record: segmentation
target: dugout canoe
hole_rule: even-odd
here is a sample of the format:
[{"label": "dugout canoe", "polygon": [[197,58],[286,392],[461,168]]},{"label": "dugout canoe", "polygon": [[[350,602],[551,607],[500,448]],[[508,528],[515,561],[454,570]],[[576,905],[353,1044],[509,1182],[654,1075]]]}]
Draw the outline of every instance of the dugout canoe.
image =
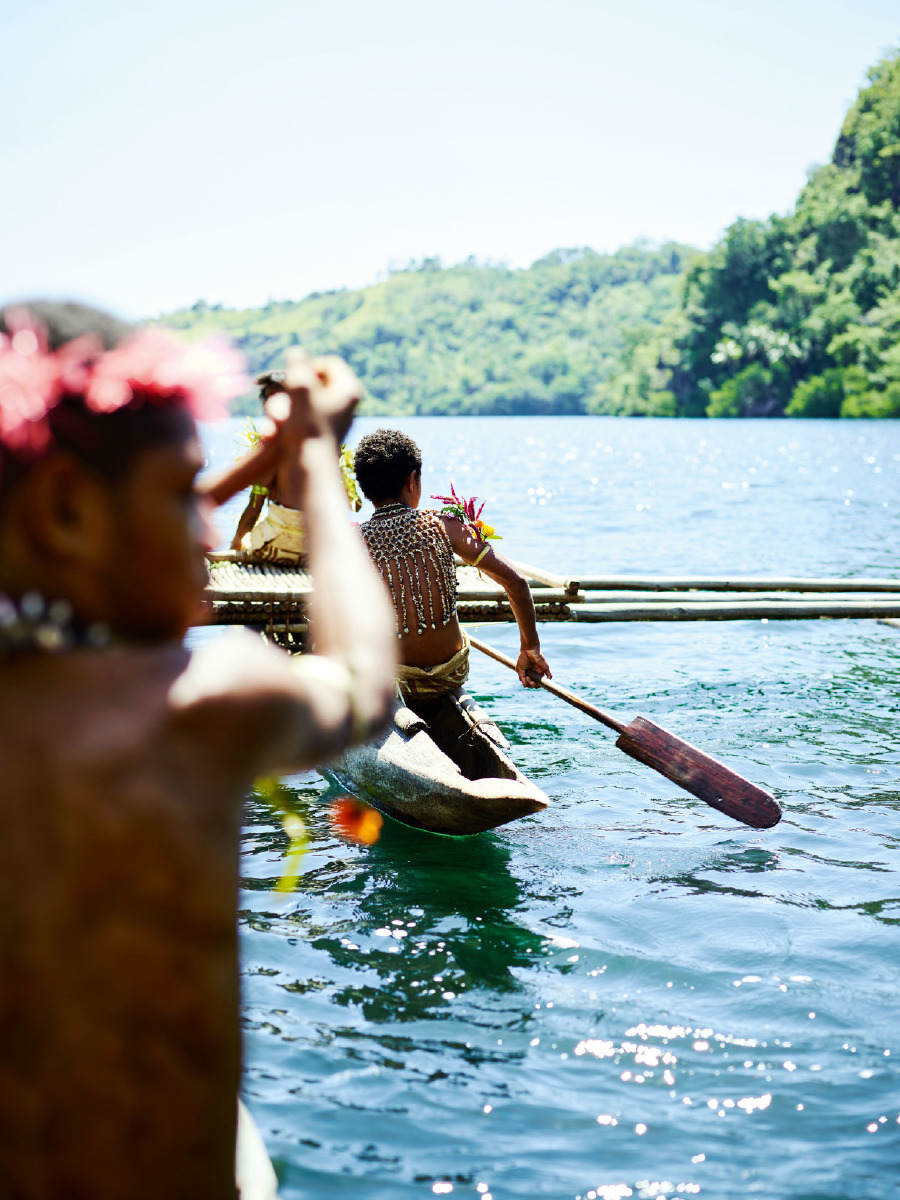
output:
[{"label": "dugout canoe", "polygon": [[398,702],[391,722],[384,734],[370,743],[353,748],[327,767],[326,774],[385,814],[408,825],[440,834],[459,836],[479,833],[545,809],[550,802],[545,793],[521,773],[508,754],[509,743],[490,717],[462,687],[434,700],[416,703],[416,711]]}]

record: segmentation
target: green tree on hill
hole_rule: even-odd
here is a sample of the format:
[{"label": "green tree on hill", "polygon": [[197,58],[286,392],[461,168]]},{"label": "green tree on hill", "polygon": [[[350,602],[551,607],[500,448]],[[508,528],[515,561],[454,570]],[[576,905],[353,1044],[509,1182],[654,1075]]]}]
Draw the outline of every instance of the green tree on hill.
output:
[{"label": "green tree on hill", "polygon": [[792,214],[763,222],[737,220],[710,254],[699,260],[687,275],[684,300],[685,331],[677,344],[678,358],[671,382],[679,412],[689,415],[758,416],[900,416],[900,118],[900,53],[893,53],[869,71],[869,81],[846,116],[830,163],[813,170]]},{"label": "green tree on hill", "polygon": [[844,417],[900,415],[900,51],[875,64],[841,128],[831,162],[812,170],[792,212],[763,221],[738,219],[705,256],[684,246],[634,244],[606,256],[586,248],[556,250],[524,270],[471,260],[445,269],[437,258],[410,265],[369,288],[313,294],[300,301],[271,302],[261,309],[238,311],[202,303],[160,319],[196,335],[222,330],[236,340],[256,371],[277,367],[287,346],[300,343],[314,353],[335,352],[348,359],[368,389],[368,411],[395,414],[601,413],[631,415]]},{"label": "green tree on hill", "polygon": [[523,271],[472,261],[444,269],[436,259],[393,272],[386,280],[365,289],[311,295],[298,302],[273,302],[257,310],[234,311],[202,304],[160,318],[163,323],[198,336],[215,331],[226,332],[243,348],[254,371],[277,367],[287,346],[300,343],[314,353],[336,352],[349,360],[368,390],[367,411],[396,414],[560,414],[594,412],[650,413],[675,411],[668,385],[684,271],[698,252],[672,243],[658,249],[636,244],[605,256],[588,249],[556,250]]}]

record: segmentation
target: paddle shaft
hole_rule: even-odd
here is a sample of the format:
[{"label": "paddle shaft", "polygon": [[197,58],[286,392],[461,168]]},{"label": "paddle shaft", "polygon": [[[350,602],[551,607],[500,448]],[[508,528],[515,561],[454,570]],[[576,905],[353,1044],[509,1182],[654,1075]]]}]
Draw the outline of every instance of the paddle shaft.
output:
[{"label": "paddle shaft", "polygon": [[[772,828],[781,818],[781,810],[773,796],[714,758],[643,717],[636,717],[628,727],[562,687],[540,678],[539,685],[620,734],[615,744],[620,750],[663,775],[677,785],[730,817],[754,828]],[[514,670],[517,666],[511,659],[470,635],[470,643],[491,658]]]},{"label": "paddle shaft", "polygon": [[[627,727],[621,722],[585,701],[572,692],[545,678],[538,680],[536,676],[531,676],[541,687],[572,705],[620,734],[625,733]],[[517,668],[515,661],[504,654],[469,634],[470,643],[480,651],[516,672]]]}]

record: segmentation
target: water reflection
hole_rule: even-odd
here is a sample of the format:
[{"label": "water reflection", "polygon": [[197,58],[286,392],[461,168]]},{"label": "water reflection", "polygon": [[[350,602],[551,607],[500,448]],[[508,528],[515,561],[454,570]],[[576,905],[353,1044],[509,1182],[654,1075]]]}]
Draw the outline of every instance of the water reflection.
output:
[{"label": "water reflection", "polygon": [[[526,894],[510,869],[510,850],[492,834],[453,840],[413,829],[386,818],[380,842],[362,852],[336,844],[323,812],[332,792],[315,796],[286,788],[310,832],[311,845],[338,850],[338,856],[301,874],[295,910],[289,914],[256,912],[244,916],[255,929],[294,923],[313,949],[325,951],[347,981],[330,993],[333,1004],[357,1007],[367,1019],[377,1023],[439,1017],[457,997],[482,990],[503,994],[522,989],[514,971],[532,966],[545,952],[547,938],[527,928],[514,914],[525,908]],[[266,830],[267,811],[252,803],[248,811],[249,834],[260,849],[280,853],[286,839],[277,827]],[[325,895],[338,909],[327,928],[311,926],[303,901],[304,892]],[[277,873],[265,878],[245,879],[248,889],[272,889]],[[319,979],[283,985],[294,991],[318,990],[324,985]]]},{"label": "water reflection", "polygon": [[[544,941],[510,916],[523,903],[522,889],[509,870],[510,852],[490,835],[461,840],[444,839],[386,821],[382,839],[369,853],[364,870],[336,890],[358,894],[355,925],[361,939],[374,934],[366,966],[377,973],[380,983],[349,986],[335,994],[337,1004],[358,1003],[368,1019],[416,1020],[428,1012],[431,1016],[462,993],[483,987],[496,992],[515,991],[519,985],[512,972],[514,967],[529,965],[540,952]],[[343,966],[356,961],[358,951],[334,939],[324,938],[315,942]]]}]

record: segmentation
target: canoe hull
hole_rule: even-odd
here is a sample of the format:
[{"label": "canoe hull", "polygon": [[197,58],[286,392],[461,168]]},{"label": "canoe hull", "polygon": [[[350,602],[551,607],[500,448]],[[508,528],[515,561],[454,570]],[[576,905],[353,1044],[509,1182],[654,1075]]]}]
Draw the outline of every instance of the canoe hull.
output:
[{"label": "canoe hull", "polygon": [[433,832],[454,836],[476,834],[545,809],[550,801],[545,793],[523,775],[505,752],[508,746],[499,729],[463,689],[419,707],[418,713],[398,702],[390,725],[382,736],[369,744],[353,748],[328,766],[328,774],[387,815],[406,824]]}]

